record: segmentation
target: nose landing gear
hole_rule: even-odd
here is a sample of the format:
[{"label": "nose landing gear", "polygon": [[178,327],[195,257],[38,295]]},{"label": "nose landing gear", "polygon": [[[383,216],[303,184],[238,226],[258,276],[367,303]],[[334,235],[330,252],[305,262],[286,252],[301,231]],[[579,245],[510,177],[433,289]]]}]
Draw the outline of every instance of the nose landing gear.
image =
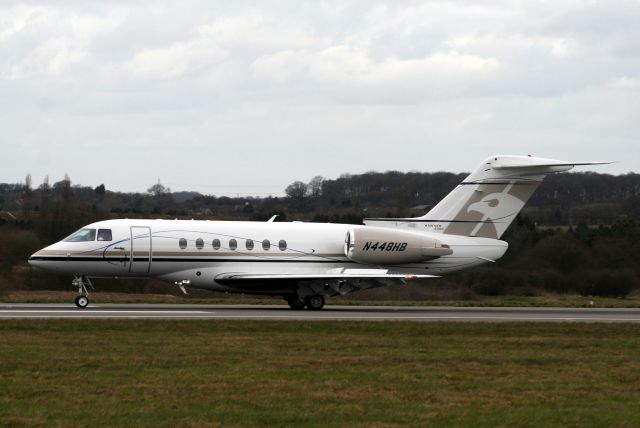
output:
[{"label": "nose landing gear", "polygon": [[89,302],[89,298],[87,296],[81,295],[76,297],[75,302],[76,306],[80,308],[84,308],[88,306]]},{"label": "nose landing gear", "polygon": [[93,289],[93,286],[88,278],[84,275],[81,276],[77,276],[73,279],[72,284],[74,287],[78,287],[78,295],[75,300],[76,306],[80,308],[85,308],[89,305],[89,301],[87,285]]}]

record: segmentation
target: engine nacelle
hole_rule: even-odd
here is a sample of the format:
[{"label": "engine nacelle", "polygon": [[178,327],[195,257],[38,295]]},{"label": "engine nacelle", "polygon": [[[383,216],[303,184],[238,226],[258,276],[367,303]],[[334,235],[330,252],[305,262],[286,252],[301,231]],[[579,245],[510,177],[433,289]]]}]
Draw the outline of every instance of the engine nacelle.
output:
[{"label": "engine nacelle", "polygon": [[359,263],[389,265],[421,262],[442,256],[454,253],[448,246],[442,244],[438,240],[419,233],[386,228],[368,227],[360,227],[349,230],[346,235],[344,251],[346,256],[351,260]]}]

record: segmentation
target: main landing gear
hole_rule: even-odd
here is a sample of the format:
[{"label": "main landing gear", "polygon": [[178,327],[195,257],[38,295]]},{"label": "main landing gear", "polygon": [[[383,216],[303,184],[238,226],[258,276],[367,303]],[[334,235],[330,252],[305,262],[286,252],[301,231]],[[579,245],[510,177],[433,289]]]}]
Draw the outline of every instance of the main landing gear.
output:
[{"label": "main landing gear", "polygon": [[72,284],[74,287],[78,287],[78,295],[75,300],[76,306],[80,308],[86,308],[90,302],[88,297],[89,293],[87,287],[87,285],[94,289],[90,281],[86,276],[82,275],[83,276],[77,276],[73,279]]},{"label": "main landing gear", "polygon": [[325,300],[324,296],[317,294],[305,298],[305,302],[306,306],[309,310],[320,310],[324,307],[325,301]]},{"label": "main landing gear", "polygon": [[290,308],[294,310],[300,310],[304,309],[305,305],[305,300],[297,296],[292,296],[294,297],[289,297],[287,298],[287,302]]},{"label": "main landing gear", "polygon": [[297,310],[301,310],[305,308],[305,307],[310,310],[321,310],[325,303],[325,298],[321,295],[317,294],[315,295],[309,296],[303,299],[297,296],[286,297],[287,302],[291,309]]}]

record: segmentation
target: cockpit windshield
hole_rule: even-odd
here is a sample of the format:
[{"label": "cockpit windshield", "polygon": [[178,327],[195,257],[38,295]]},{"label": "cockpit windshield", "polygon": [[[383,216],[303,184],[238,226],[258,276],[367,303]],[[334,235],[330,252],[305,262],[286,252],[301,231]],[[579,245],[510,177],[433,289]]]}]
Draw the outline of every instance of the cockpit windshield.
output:
[{"label": "cockpit windshield", "polygon": [[63,240],[66,242],[77,242],[94,241],[96,237],[96,229],[83,228],[75,232]]}]

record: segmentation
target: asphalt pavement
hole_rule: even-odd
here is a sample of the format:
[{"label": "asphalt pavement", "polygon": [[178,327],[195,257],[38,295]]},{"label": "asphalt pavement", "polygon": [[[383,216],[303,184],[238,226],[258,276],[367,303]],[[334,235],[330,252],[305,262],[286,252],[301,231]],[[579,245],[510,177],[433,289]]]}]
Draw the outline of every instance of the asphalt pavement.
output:
[{"label": "asphalt pavement", "polygon": [[387,306],[352,306],[328,305],[321,311],[300,310],[294,311],[284,305],[208,305],[166,304],[92,304],[83,309],[77,308],[72,304],[0,304],[0,319],[53,319],[57,318],[92,319],[101,318],[114,319],[219,319],[260,320],[296,320],[403,321],[431,322],[438,321],[487,322],[535,321],[540,322],[621,322],[640,323],[640,309],[608,308],[529,308],[507,307],[494,308],[482,307],[439,307]]}]

